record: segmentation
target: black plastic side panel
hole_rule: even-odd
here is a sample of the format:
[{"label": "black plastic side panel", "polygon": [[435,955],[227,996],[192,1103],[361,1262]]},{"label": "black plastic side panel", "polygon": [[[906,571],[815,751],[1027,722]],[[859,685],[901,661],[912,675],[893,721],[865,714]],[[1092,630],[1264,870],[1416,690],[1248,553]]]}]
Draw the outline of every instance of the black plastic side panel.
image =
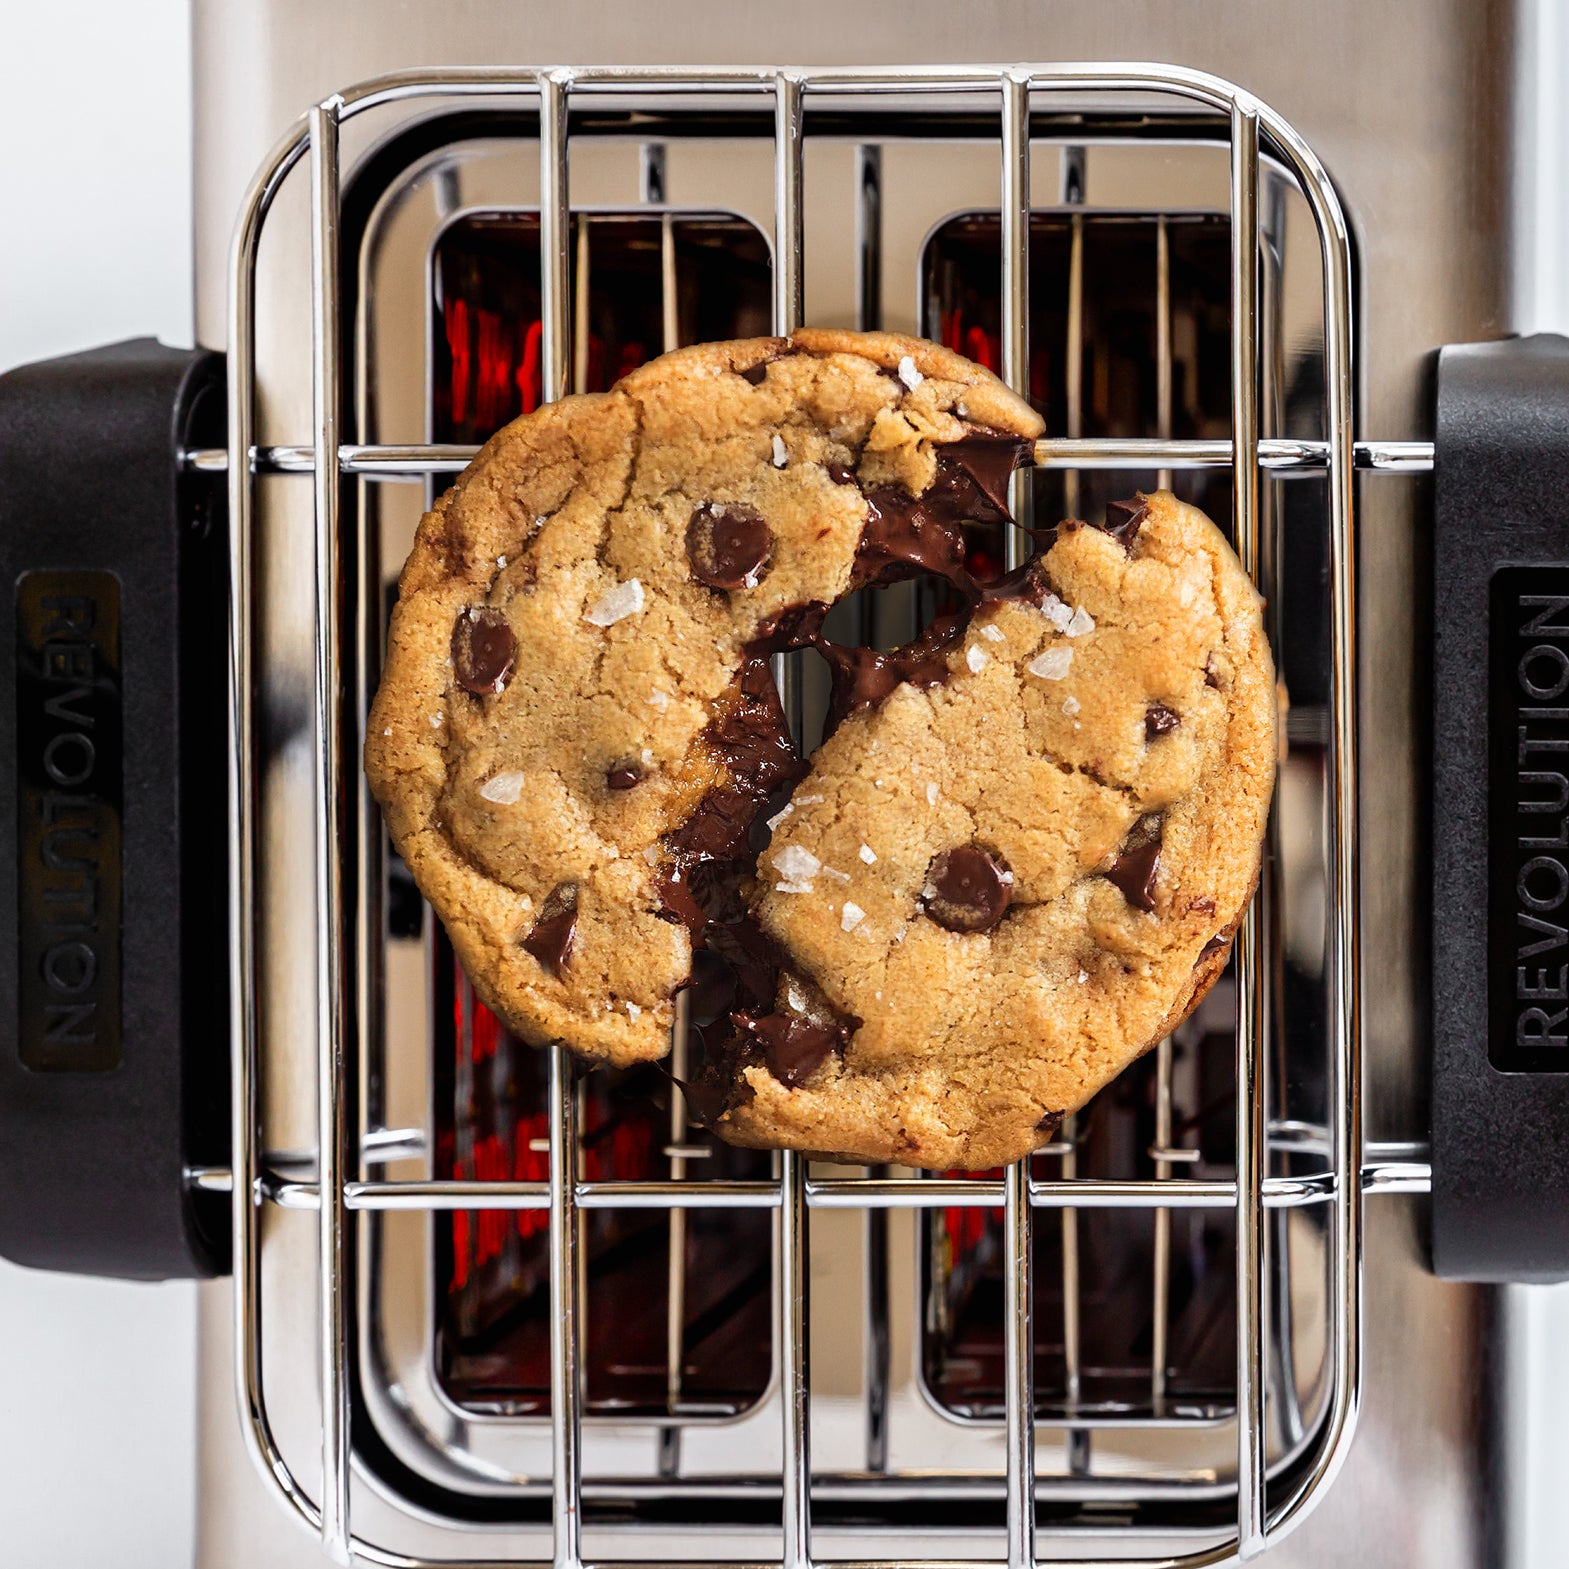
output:
[{"label": "black plastic side panel", "polygon": [[1569,339],[1547,336],[1445,348],[1439,357],[1435,487],[1433,964],[1434,1006],[1432,1201],[1434,1266],[1442,1276],[1486,1282],[1569,1279]]},{"label": "black plastic side panel", "polygon": [[184,1166],[227,1163],[225,524],[220,485],[178,472],[180,447],[223,444],[223,360],[209,353],[172,350],[146,338],[15,370],[0,378],[0,1254],[35,1267],[138,1278],[207,1274],[228,1268],[227,1210],[221,1198],[187,1193]]}]

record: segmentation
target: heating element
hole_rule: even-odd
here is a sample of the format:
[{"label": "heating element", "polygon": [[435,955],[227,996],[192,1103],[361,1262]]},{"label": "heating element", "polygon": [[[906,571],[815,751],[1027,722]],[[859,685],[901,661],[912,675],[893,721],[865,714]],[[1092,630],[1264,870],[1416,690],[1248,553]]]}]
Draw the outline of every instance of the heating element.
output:
[{"label": "heating element", "polygon": [[[1255,1555],[1299,1518],[1346,1452],[1358,1397],[1362,1194],[1425,1188],[1417,1150],[1362,1148],[1357,960],[1353,469],[1420,473],[1432,463],[1425,443],[1353,443],[1351,245],[1333,188],[1310,148],[1264,104],[1216,78],[1164,66],[1084,66],[993,69],[432,71],[377,79],[321,102],[283,139],[248,192],[231,256],[228,451],[191,453],[194,467],[228,467],[231,526],[232,896],[235,1304],[239,1392],[247,1437],[266,1476],[336,1559],[390,1564],[517,1561],[420,1554],[355,1533],[350,1453],[367,1417],[353,1350],[370,1311],[366,1277],[386,1242],[370,1225],[398,1211],[453,1215],[535,1211],[547,1220],[549,1402],[543,1464],[524,1478],[496,1470],[490,1496],[549,1500],[550,1562],[584,1562],[583,1530],[637,1530],[666,1520],[737,1519],[761,1541],[756,1562],[811,1564],[814,1516],[832,1509],[835,1532],[886,1544],[921,1534],[911,1508],[974,1530],[975,1563],[995,1561],[985,1509],[995,1501],[1011,1566],[1036,1563],[1039,1526],[1083,1538],[1130,1523],[1118,1563],[1215,1563]],[[559,398],[587,373],[582,320],[574,352],[573,265],[588,227],[572,207],[567,149],[625,110],[654,115],[677,136],[684,120],[773,112],[772,327],[786,332],[803,319],[806,148],[817,137],[868,144],[898,119],[994,142],[1000,154],[998,370],[1017,391],[1030,391],[1031,145],[1174,140],[1228,149],[1230,437],[1173,438],[1167,385],[1159,437],[1082,436],[1080,409],[1035,447],[1036,477],[1062,475],[1067,499],[1107,472],[1225,471],[1232,477],[1232,539],[1273,606],[1285,589],[1260,527],[1263,478],[1303,479],[1288,525],[1313,531],[1323,550],[1324,703],[1287,732],[1323,759],[1323,961],[1316,1115],[1294,1116],[1279,1055],[1284,912],[1268,877],[1235,945],[1235,1107],[1232,1175],[1176,1176],[1196,1151],[1173,1131],[1173,1047],[1153,1055],[1153,1178],[1078,1175],[1076,1135],[995,1177],[853,1174],[782,1153],[763,1174],[712,1179],[679,1152],[666,1179],[588,1175],[580,1135],[581,1084],[564,1052],[548,1053],[542,1178],[375,1178],[370,1167],[423,1156],[421,1133],[363,1124],[384,1042],[371,916],[379,913],[380,829],[357,784],[357,754],[382,622],[347,481],[456,473],[473,447],[347,444],[339,131],[355,117],[384,105],[469,101],[538,117],[539,396]],[[760,1211],[772,1228],[772,1352],[779,1389],[752,1414],[777,1423],[777,1471],[714,1477],[683,1472],[674,1438],[655,1482],[585,1467],[583,1214],[641,1211],[691,1218],[697,1211]],[[864,1470],[812,1469],[808,1230],[813,1214],[854,1210],[877,1224],[905,1210],[922,1211],[929,1250],[974,1216],[1000,1215],[1001,1361],[995,1400],[949,1401],[938,1417],[1000,1431],[1000,1478],[978,1465],[902,1464],[872,1442]],[[315,663],[308,713],[314,787],[317,1152],[301,1163],[261,1147],[265,1063],[258,1049],[256,740],[252,559],[256,474],[312,475]],[[301,159],[309,169],[313,439],[307,444],[258,446],[255,265],[273,200]],[[297,1472],[274,1439],[264,1368],[262,1234],[272,1209],[319,1212],[316,1333],[322,1410],[320,1486]],[[1155,1260],[1147,1396],[1121,1410],[1085,1399],[1078,1250],[1116,1210],[1150,1216]],[[1279,372],[1263,348],[1274,233],[1260,195],[1287,181],[1311,214],[1322,281],[1321,430],[1313,436],[1261,435],[1262,388]],[[1197,1212],[1226,1212],[1234,1224],[1234,1386],[1206,1402],[1180,1401],[1165,1388],[1173,1225]],[[1270,1283],[1289,1266],[1283,1221],[1299,1211],[1321,1223],[1322,1378],[1307,1413],[1297,1409],[1288,1292]],[[1132,1451],[1097,1473],[1087,1460],[1095,1434],[1140,1421],[1185,1441],[1235,1428],[1231,1466],[1189,1469]],[[1064,1387],[1044,1403],[1037,1392],[1036,1231],[1058,1224]],[[1064,1466],[1037,1466],[1037,1425],[1062,1428]],[[800,715],[809,697],[797,665],[782,667],[782,693]],[[879,1432],[876,1377],[866,1381],[869,1431]],[[1153,1535],[1197,1544],[1139,1556]],[[858,159],[864,213],[878,165]],[[676,1432],[674,1390],[656,1430]],[[856,1563],[910,1563],[887,1548]],[[1013,532],[1006,565],[1023,558]]]}]

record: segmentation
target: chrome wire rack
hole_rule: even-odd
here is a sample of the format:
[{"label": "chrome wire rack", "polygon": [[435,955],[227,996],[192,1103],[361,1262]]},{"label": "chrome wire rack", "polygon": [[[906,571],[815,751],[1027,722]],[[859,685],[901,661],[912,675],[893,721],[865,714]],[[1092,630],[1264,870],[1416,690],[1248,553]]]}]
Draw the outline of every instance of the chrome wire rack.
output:
[{"label": "chrome wire rack", "polygon": [[[1360,1228],[1364,1192],[1425,1190],[1428,1169],[1403,1148],[1363,1164],[1358,995],[1353,474],[1412,473],[1432,467],[1425,443],[1354,443],[1350,244],[1327,173],[1291,126],[1247,93],[1212,76],[1158,65],[1088,65],[991,68],[431,71],[385,76],[328,98],[299,120],[266,161],[247,193],[231,251],[228,450],[186,453],[193,469],[227,469],[231,532],[231,984],[234,1063],[233,1171],[192,1174],[201,1185],[233,1188],[237,1386],[247,1440],[265,1477],[336,1561],[399,1565],[481,1561],[417,1558],[357,1536],[351,1521],[350,1215],[364,1211],[545,1210],[549,1225],[552,1562],[561,1569],[583,1563],[580,1212],[605,1208],[770,1210],[776,1228],[776,1340],[781,1384],[780,1565],[801,1569],[814,1559],[806,1238],[813,1210],[988,1208],[1003,1212],[1006,1562],[1018,1569],[1038,1562],[1030,1218],[1033,1210],[1228,1210],[1234,1213],[1237,1437],[1234,1532],[1192,1554],[1107,1561],[1194,1566],[1251,1558],[1294,1523],[1337,1469],[1352,1435],[1359,1386]],[[549,1058],[549,1181],[368,1180],[372,1151],[351,1151],[345,1089],[356,1067],[358,1000],[345,954],[345,742],[363,722],[345,680],[343,479],[455,473],[473,455],[470,447],[348,445],[341,440],[340,127],[377,106],[483,98],[538,112],[544,398],[568,393],[572,318],[568,114],[576,99],[709,103],[718,96],[771,103],[774,123],[773,325],[786,333],[803,319],[803,188],[808,111],[847,100],[940,102],[957,95],[996,106],[1001,157],[1003,379],[1026,391],[1032,106],[1134,98],[1147,118],[1207,115],[1229,138],[1232,429],[1229,440],[1042,439],[1035,464],[1069,469],[1232,468],[1235,542],[1245,567],[1258,573],[1260,472],[1316,472],[1325,484],[1330,598],[1327,867],[1328,1067],[1326,1126],[1304,1144],[1323,1164],[1306,1175],[1266,1176],[1264,944],[1256,906],[1237,936],[1236,1180],[1177,1179],[1162,1159],[1155,1180],[1038,1179],[1023,1161],[997,1179],[809,1176],[805,1158],[784,1153],[772,1181],[581,1181],[570,1061],[558,1048]],[[311,1179],[284,1176],[262,1151],[257,1006],[253,543],[256,475],[312,475],[315,661],[310,710],[314,779],[317,1162]],[[1325,441],[1259,439],[1259,186],[1264,153],[1298,184],[1314,220],[1323,271]],[[1307,1206],[1327,1212],[1326,1414],[1290,1484],[1267,1487],[1264,1212]],[[322,1408],[320,1494],[312,1498],[275,1440],[263,1375],[261,1232],[266,1207],[319,1210],[316,1336]],[[309,445],[257,446],[256,263],[264,223],[288,174],[304,159],[309,175],[314,435]]]}]

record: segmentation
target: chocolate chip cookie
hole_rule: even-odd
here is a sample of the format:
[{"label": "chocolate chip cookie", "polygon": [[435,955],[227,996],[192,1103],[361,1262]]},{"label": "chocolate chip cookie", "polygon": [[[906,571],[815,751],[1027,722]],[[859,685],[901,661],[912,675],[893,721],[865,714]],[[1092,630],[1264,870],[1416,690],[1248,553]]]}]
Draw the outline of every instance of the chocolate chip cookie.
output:
[{"label": "chocolate chip cookie", "polygon": [[1219,531],[1198,511],[1163,493],[1114,505],[1099,527],[1064,522],[1049,549],[1006,580],[979,588],[972,613],[892,654],[834,651],[836,728],[815,754],[760,856],[753,905],[763,941],[783,957],[777,997],[765,1012],[738,1011],[739,1037],[713,1075],[726,1106],[715,1127],[731,1141],[933,1168],[996,1167],[1048,1141],[1059,1122],[1183,1019],[1219,974],[1256,879],[1276,759],[1274,675],[1256,593]]},{"label": "chocolate chip cookie", "polygon": [[384,675],[369,720],[364,764],[394,841],[445,926],[479,997],[523,1037],[617,1065],[664,1056],[680,992],[707,1032],[767,1031],[782,972],[799,992],[842,988],[837,977],[794,973],[749,909],[764,808],[808,771],[791,742],[770,673],[769,654],[813,640],[828,607],[853,587],[930,569],[978,593],[966,569],[966,524],[996,517],[998,484],[1041,430],[1037,416],[987,372],[938,346],[891,335],[802,330],[793,337],[701,346],[669,354],[635,371],[608,393],[566,398],[499,431],[420,526],[391,623]]}]

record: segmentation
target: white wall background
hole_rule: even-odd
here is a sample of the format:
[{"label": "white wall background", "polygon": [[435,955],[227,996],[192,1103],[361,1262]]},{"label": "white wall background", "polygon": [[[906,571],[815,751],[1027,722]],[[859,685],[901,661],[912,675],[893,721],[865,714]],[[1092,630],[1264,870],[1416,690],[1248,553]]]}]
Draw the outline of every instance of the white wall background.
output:
[{"label": "white wall background", "polygon": [[[148,332],[182,346],[192,342],[189,0],[75,0],[37,5],[0,2],[0,368]],[[185,1569],[193,1555],[195,1291],[190,1284],[141,1285],[53,1276],[0,1263],[0,1563],[39,1569]]]},{"label": "white wall background", "polygon": [[[47,6],[0,0],[0,206],[7,220],[0,244],[0,368],[149,331],[177,345],[191,342],[189,0],[72,0]],[[186,1284],[132,1285],[35,1274],[0,1262],[0,1561],[46,1569],[181,1569],[191,1561],[194,1497],[194,1290]],[[1540,223],[1521,260],[1519,324],[1524,330],[1569,327],[1569,11],[1569,0],[1538,0],[1524,56],[1538,89],[1524,111],[1537,132],[1535,157],[1521,171]],[[1568,1448],[1562,1391],[1569,1390],[1569,1288],[1515,1292],[1513,1307],[1535,1374],[1527,1457],[1537,1501],[1557,1501]],[[1525,1564],[1563,1562],[1562,1510],[1534,1509]]]}]

